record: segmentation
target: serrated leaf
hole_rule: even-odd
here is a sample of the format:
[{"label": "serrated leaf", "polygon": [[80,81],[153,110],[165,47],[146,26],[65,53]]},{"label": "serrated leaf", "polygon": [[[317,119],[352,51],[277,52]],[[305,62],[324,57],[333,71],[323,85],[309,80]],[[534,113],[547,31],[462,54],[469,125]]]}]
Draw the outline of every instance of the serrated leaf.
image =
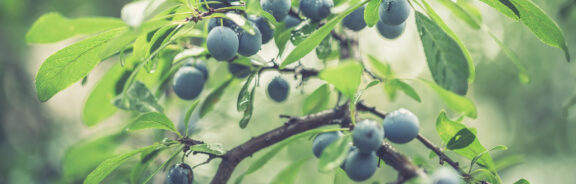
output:
[{"label": "serrated leaf", "polygon": [[115,99],[114,104],[117,107],[121,109],[126,110],[144,113],[149,112],[162,112],[163,110],[162,106],[158,104],[157,100],[154,96],[146,86],[146,85],[139,81],[135,81],[127,90],[124,96],[119,96]]},{"label": "serrated leaf", "polygon": [[561,30],[555,21],[550,17],[539,7],[536,4],[529,0],[510,0],[515,6],[518,10],[521,22],[525,25],[544,43],[549,45],[563,50],[567,61],[570,62],[571,59],[566,40]]},{"label": "serrated leaf", "polygon": [[359,7],[364,5],[364,3],[358,3],[346,11],[333,18],[320,28],[313,33],[295,48],[285,59],[280,66],[281,69],[292,63],[296,62],[306,55],[319,45],[326,36],[328,36],[335,26],[339,24],[347,15],[351,13]]},{"label": "serrated leaf", "polygon": [[346,135],[342,136],[338,139],[332,143],[327,146],[322,152],[319,163],[318,167],[319,171],[324,172],[330,171],[339,168],[343,161],[345,160],[351,146],[352,137],[350,133]]},{"label": "serrated leaf", "polygon": [[452,150],[465,148],[471,144],[476,138],[475,134],[467,128],[464,128],[460,130],[448,141],[447,146],[448,149]]},{"label": "serrated leaf", "polygon": [[463,96],[458,95],[450,91],[446,90],[434,83],[430,81],[424,80],[420,80],[432,88],[443,100],[449,108],[455,111],[463,114],[468,117],[472,118],[476,118],[477,116],[477,110],[474,103],[469,99]]},{"label": "serrated leaf", "polygon": [[379,9],[380,5],[382,2],[382,0],[370,0],[366,6],[364,12],[364,19],[368,27],[373,27],[378,22],[380,17],[379,14]]},{"label": "serrated leaf", "polygon": [[[448,143],[459,131],[463,129],[468,129],[465,125],[458,121],[450,120],[447,116],[445,112],[441,112],[438,117],[436,123],[436,129],[443,142]],[[476,156],[486,151],[486,147],[482,146],[478,139],[474,139],[474,141],[464,148],[458,149],[453,149],[454,152],[471,160]],[[496,173],[495,167],[492,158],[489,154],[483,154],[478,160],[478,164],[485,168],[494,173]],[[472,134],[476,135],[473,131]]]},{"label": "serrated leaf", "polygon": [[190,147],[190,151],[195,151],[199,152],[212,154],[217,155],[224,155],[225,153],[225,152],[221,144],[199,144]]},{"label": "serrated leaf", "polygon": [[124,28],[119,28],[99,34],[81,41],[60,50],[46,59],[38,71],[35,82],[38,98],[43,102],[48,100],[57,93],[85,77],[99,62],[113,54],[113,52],[103,56],[101,52],[105,47],[106,43],[127,30]]},{"label": "serrated leaf", "polygon": [[96,184],[100,183],[114,170],[124,162],[133,156],[137,154],[146,150],[160,146],[161,145],[153,145],[151,146],[145,147],[135,150],[122,154],[112,157],[104,161],[95,169],[88,175],[84,181],[84,184]]},{"label": "serrated leaf", "polygon": [[462,50],[456,41],[439,27],[437,24],[424,15],[416,11],[416,21],[429,67],[435,82],[445,89],[449,90],[461,95],[465,95],[468,89],[468,77],[470,76],[467,59]]},{"label": "serrated leaf", "polygon": [[149,112],[143,114],[138,117],[129,125],[127,129],[130,131],[145,129],[159,129],[168,130],[178,134],[180,137],[181,135],[176,129],[173,122],[165,115],[163,113],[157,112]]},{"label": "serrated leaf", "polygon": [[326,109],[328,105],[330,97],[330,89],[328,85],[324,84],[318,88],[308,96],[305,99],[302,103],[302,113],[305,114],[311,114],[319,112]]},{"label": "serrated leaf", "polygon": [[353,100],[355,96],[360,84],[363,71],[363,66],[359,63],[352,61],[342,63],[337,66],[325,69],[321,71],[319,75],[320,79],[324,80],[333,85],[341,92],[349,98]]},{"label": "serrated leaf", "polygon": [[43,15],[36,20],[26,35],[26,41],[29,43],[51,43],[64,40],[75,36],[92,34],[125,26],[124,22],[120,19],[109,17],[88,17],[73,19],[69,19],[56,12],[52,12]]},{"label": "serrated leaf", "polygon": [[503,14],[514,20],[518,21],[520,19],[520,15],[518,11],[514,5],[509,2],[511,1],[507,0],[479,0],[481,1],[497,10]]},{"label": "serrated leaf", "polygon": [[204,117],[207,113],[213,110],[215,104],[220,101],[221,96],[223,95],[225,90],[234,80],[234,78],[230,78],[215,89],[207,96],[202,104],[200,111],[200,118]]},{"label": "serrated leaf", "polygon": [[104,120],[112,115],[116,112],[117,108],[113,105],[113,101],[117,94],[122,91],[123,84],[119,86],[118,82],[128,74],[118,63],[108,70],[108,72],[101,78],[99,82],[89,95],[84,106],[82,114],[82,119],[84,124],[88,126],[93,126]]},{"label": "serrated leaf", "polygon": [[98,166],[98,164],[113,155],[114,150],[120,145],[125,136],[121,134],[114,134],[111,135],[85,140],[73,145],[67,149],[63,157],[62,162],[62,170],[64,178],[77,179],[77,178],[86,176],[91,171]]},{"label": "serrated leaf", "polygon": [[296,183],[296,180],[299,172],[303,164],[304,165],[308,159],[303,159],[292,163],[278,173],[275,178],[274,177],[270,183],[275,184],[292,184]]}]

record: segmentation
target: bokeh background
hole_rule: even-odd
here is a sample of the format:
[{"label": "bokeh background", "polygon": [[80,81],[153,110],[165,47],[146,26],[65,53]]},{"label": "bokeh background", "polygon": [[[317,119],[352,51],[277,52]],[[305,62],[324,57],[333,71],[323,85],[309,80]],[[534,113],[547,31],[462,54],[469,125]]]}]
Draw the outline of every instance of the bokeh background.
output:
[{"label": "bokeh background", "polygon": [[[518,77],[518,71],[488,34],[471,29],[452,16],[446,8],[433,2],[434,7],[469,48],[476,64],[477,76],[469,94],[478,107],[479,119],[465,119],[466,124],[478,129],[480,141],[488,148],[498,145],[506,145],[510,150],[492,152],[493,156],[502,169],[499,173],[505,183],[511,183],[523,177],[534,183],[576,183],[573,167],[576,163],[576,109],[570,102],[576,102],[576,68],[574,63],[567,63],[561,51],[543,44],[526,28],[519,22],[514,22],[479,1],[475,1],[482,13],[484,23],[500,38],[519,55],[531,79],[529,83],[522,83]],[[110,67],[114,59],[102,63],[90,75],[86,84],[76,84],[57,95],[45,103],[40,103],[35,94],[34,77],[43,60],[56,51],[72,43],[75,39],[47,45],[28,45],[23,37],[34,20],[44,13],[56,11],[68,17],[97,16],[108,16],[119,17],[121,8],[129,0],[1,0],[0,5],[0,184],[11,183],[77,183],[83,178],[63,176],[62,158],[69,147],[85,140],[120,131],[130,120],[130,113],[118,113],[96,127],[86,127],[81,121],[81,112],[85,99],[102,74]],[[312,79],[304,88],[292,88],[290,100],[281,104],[275,103],[267,98],[263,87],[258,88],[255,113],[249,128],[242,130],[236,125],[242,114],[235,111],[235,101],[240,84],[236,83],[226,93],[214,112],[196,123],[198,131],[192,136],[210,142],[222,143],[228,149],[243,142],[251,137],[281,125],[283,121],[277,117],[278,113],[301,115],[300,106],[304,97],[319,85],[319,80]],[[391,64],[392,68],[403,78],[430,77],[412,15],[404,35],[395,40],[386,40],[379,36],[374,29],[365,29],[360,34],[361,50]],[[403,95],[391,102],[385,95],[381,87],[375,87],[368,90],[365,96],[365,101],[387,112],[402,107],[409,108],[420,117],[422,133],[437,144],[441,143],[434,129],[434,122],[439,112],[446,108],[437,95],[423,84],[411,83],[423,99],[420,104]],[[290,145],[261,170],[246,177],[244,183],[267,183],[283,168],[292,162],[304,159],[305,163],[296,183],[331,183],[334,177],[333,173],[321,173],[316,170],[317,160],[311,155],[311,140],[301,140],[296,144]],[[576,57],[576,0],[533,0],[557,22],[564,32],[572,55]],[[152,143],[164,137],[160,132],[144,131],[131,134],[114,153],[119,153],[125,150]],[[429,151],[416,140],[408,144],[395,146],[415,160],[422,160],[426,164],[437,167],[437,158],[428,159]],[[173,121],[178,122],[186,108],[187,102],[162,99],[168,104],[167,111]],[[366,183],[395,181],[396,174],[390,167],[384,167]],[[195,169],[199,183],[204,183],[211,178],[219,161]],[[130,171],[130,167],[122,167],[107,181],[113,183],[127,183],[126,176]],[[214,62],[208,64],[213,77],[225,71],[225,65]],[[266,58],[274,54],[274,44],[267,44],[259,54]],[[254,159],[247,159],[237,168],[234,177],[243,172]],[[186,161],[194,164],[203,162],[204,156],[194,156]],[[263,84],[279,73],[267,72]],[[100,153],[96,150],[84,158],[89,160]],[[163,171],[153,181],[161,184]],[[160,164],[168,155],[161,155],[155,164]],[[210,82],[207,88],[213,88],[218,82]],[[315,56],[311,54],[305,60],[314,60]],[[268,150],[253,155],[257,158]],[[291,80],[292,86],[297,86],[296,81]],[[362,117],[372,117],[363,113]]]}]

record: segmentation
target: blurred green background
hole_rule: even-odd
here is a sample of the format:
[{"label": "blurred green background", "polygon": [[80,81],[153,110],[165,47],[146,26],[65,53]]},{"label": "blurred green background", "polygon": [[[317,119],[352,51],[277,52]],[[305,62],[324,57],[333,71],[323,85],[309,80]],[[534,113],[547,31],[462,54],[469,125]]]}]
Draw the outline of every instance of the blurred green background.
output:
[{"label": "blurred green background", "polygon": [[[476,64],[477,75],[469,94],[478,107],[479,119],[465,119],[467,124],[478,129],[480,141],[488,148],[498,145],[506,145],[510,150],[493,152],[494,159],[503,167],[500,174],[506,184],[524,177],[533,183],[576,183],[573,167],[576,163],[576,108],[571,108],[570,101],[576,97],[576,68],[573,63],[567,63],[561,51],[543,44],[527,29],[520,23],[512,21],[486,5],[475,1],[482,13],[484,22],[500,38],[519,55],[531,78],[530,83],[524,84],[519,80],[517,69],[502,52],[499,46],[484,32],[473,30],[454,18],[446,8],[431,2],[448,24],[460,37],[471,52]],[[122,5],[131,1],[125,0],[1,0],[0,5],[0,183],[75,183],[83,179],[75,177],[63,179],[62,158],[67,148],[83,140],[119,131],[129,120],[130,115],[119,113],[99,126],[87,128],[81,121],[81,111],[84,101],[99,77],[111,66],[111,61],[104,62],[93,71],[85,85],[76,84],[57,95],[46,103],[40,103],[36,97],[34,86],[34,77],[43,60],[51,54],[71,43],[70,41],[47,45],[27,45],[24,38],[26,32],[36,18],[45,13],[56,11],[68,17],[97,16],[108,16],[119,17]],[[304,88],[294,88],[287,103],[277,104],[266,98],[263,86],[258,89],[256,108],[252,122],[247,130],[241,130],[236,123],[242,115],[234,109],[239,84],[228,90],[214,112],[198,122],[199,131],[193,136],[209,142],[219,142],[229,149],[259,134],[282,124],[276,113],[302,115],[299,108],[305,94],[314,90],[320,83],[314,78]],[[377,35],[375,29],[366,29],[361,32],[360,41],[362,51],[390,63],[395,71],[404,78],[430,77],[412,15],[404,36],[396,40],[385,40]],[[365,101],[387,112],[402,107],[409,108],[420,117],[422,133],[437,144],[441,143],[434,129],[435,117],[445,107],[436,94],[424,85],[417,83],[412,83],[423,100],[420,104],[402,95],[394,101],[389,100],[380,87],[367,90]],[[300,144],[292,144],[259,171],[246,177],[244,183],[267,183],[283,168],[292,162],[307,158],[298,178],[298,183],[330,183],[334,174],[319,173],[316,168],[317,160],[311,155],[311,141],[302,139]],[[576,0],[535,0],[563,29],[573,56],[576,56]],[[429,152],[419,142],[413,141],[407,145],[394,145],[415,160],[424,160],[425,164],[437,167],[437,158],[428,159]],[[117,151],[149,144],[163,135],[150,131],[132,134]],[[213,176],[218,160],[194,170],[199,182],[204,183]],[[390,167],[384,167],[366,183],[395,181],[396,174]],[[187,104],[183,102],[168,101],[171,107],[167,109],[173,121],[178,122]],[[128,183],[123,175],[130,172],[129,168],[122,166],[110,181]],[[211,73],[225,72],[224,65],[217,63],[209,63]],[[254,159],[247,159],[237,168],[234,177],[243,172]],[[187,161],[193,164],[202,162],[205,157],[195,155]],[[273,44],[268,44],[263,49],[275,50]],[[162,181],[162,172],[154,181],[158,183]],[[162,155],[156,164],[166,159],[167,155]],[[100,153],[92,153],[84,159],[89,159]],[[305,58],[309,60],[316,58],[313,54]],[[278,75],[269,71],[265,76]],[[254,154],[256,158],[267,151]],[[296,81],[292,80],[292,86],[297,86]],[[373,117],[364,113],[361,117]]]}]

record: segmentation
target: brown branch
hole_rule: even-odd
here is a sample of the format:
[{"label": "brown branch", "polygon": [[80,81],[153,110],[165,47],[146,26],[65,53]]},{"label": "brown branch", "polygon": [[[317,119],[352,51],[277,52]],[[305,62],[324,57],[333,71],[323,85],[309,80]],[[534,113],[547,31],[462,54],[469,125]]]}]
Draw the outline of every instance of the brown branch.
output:
[{"label": "brown branch", "polygon": [[255,137],[240,145],[230,150],[224,155],[216,173],[211,183],[214,184],[225,184],[230,178],[237,165],[244,159],[265,148],[281,141],[287,138],[305,131],[317,128],[324,125],[332,124],[335,119],[344,119],[349,117],[348,107],[345,105],[332,110],[330,110],[302,117],[293,117],[290,123],[287,123],[282,126],[265,133],[259,136]]},{"label": "brown branch", "polygon": [[412,163],[410,159],[402,154],[396,150],[388,143],[384,142],[382,146],[376,152],[379,157],[388,165],[395,169],[399,174],[400,178],[398,179],[399,183],[406,180],[419,176],[424,176],[425,174],[423,170],[416,165]]}]

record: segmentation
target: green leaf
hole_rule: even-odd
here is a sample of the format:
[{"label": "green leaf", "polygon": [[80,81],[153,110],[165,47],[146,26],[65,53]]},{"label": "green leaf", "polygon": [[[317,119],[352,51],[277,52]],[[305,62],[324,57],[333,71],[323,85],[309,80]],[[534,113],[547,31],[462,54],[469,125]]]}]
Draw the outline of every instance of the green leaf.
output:
[{"label": "green leaf", "polygon": [[470,130],[468,128],[464,128],[460,130],[448,141],[447,146],[448,149],[452,150],[465,148],[471,144],[476,138],[475,134]]},{"label": "green leaf", "polygon": [[290,64],[295,62],[299,60],[319,45],[325,37],[329,35],[336,25],[337,25],[349,14],[361,6],[362,6],[367,2],[355,4],[353,7],[333,18],[320,28],[313,33],[295,48],[285,59],[280,66],[280,68],[283,68]]},{"label": "green leaf", "polygon": [[186,111],[184,121],[185,125],[184,134],[186,137],[188,136],[190,132],[189,129],[190,119],[192,115],[192,114],[195,110],[199,103],[199,99],[195,100],[194,101],[190,106],[188,110]]},{"label": "green leaf", "polygon": [[199,152],[212,154],[217,155],[224,155],[225,153],[225,152],[221,144],[199,144],[190,147],[190,151],[194,151]]},{"label": "green leaf", "polygon": [[351,99],[354,99],[354,95],[355,96],[361,81],[361,77],[363,72],[363,68],[361,64],[352,61],[341,63],[337,66],[325,69],[321,71],[319,75],[320,79],[324,80],[331,84],[335,86],[335,88]]},{"label": "green leaf", "polygon": [[95,169],[88,175],[84,181],[84,184],[96,184],[100,183],[114,170],[124,162],[133,156],[146,150],[153,148],[159,147],[161,145],[153,145],[151,146],[145,147],[135,150],[119,155],[110,158],[104,161]]},{"label": "green leaf", "polygon": [[[458,121],[453,121],[448,118],[445,112],[441,112],[436,122],[436,129],[443,142],[448,143],[459,131],[463,129],[468,129],[465,125]],[[481,145],[478,139],[474,139],[474,141],[464,148],[458,149],[453,149],[454,152],[471,160],[476,156],[486,151],[485,147]],[[493,160],[489,154],[482,154],[478,160],[479,165],[485,168],[494,173],[496,172]]]},{"label": "green leaf", "polygon": [[309,137],[316,134],[326,132],[338,131],[341,129],[327,128],[319,128],[317,129],[309,130],[296,135],[294,135],[282,141],[277,143],[272,148],[268,148],[271,150],[265,154],[261,156],[251,164],[245,172],[239,176],[238,177],[235,181],[235,183],[240,184],[245,176],[258,170],[284,148],[289,144],[299,139]]},{"label": "green leaf", "polygon": [[176,129],[173,123],[165,114],[158,112],[149,112],[143,114],[136,118],[136,120],[132,122],[132,123],[127,129],[130,131],[145,129],[159,129],[168,130],[178,134],[180,137],[181,135]]},{"label": "green leaf", "polygon": [[51,43],[64,40],[79,35],[87,35],[101,32],[125,26],[124,22],[120,19],[109,17],[89,17],[74,19],[69,19],[56,12],[52,12],[43,15],[36,20],[26,35],[26,41],[29,43]]},{"label": "green leaf", "polygon": [[477,30],[481,28],[480,24],[481,22],[480,20],[476,20],[471,14],[461,7],[455,1],[447,0],[438,0],[438,1],[450,10],[456,17],[460,19],[466,23],[472,28]]},{"label": "green leaf", "polygon": [[296,46],[298,45],[312,34],[318,27],[319,26],[317,22],[308,22],[308,23],[302,26],[298,29],[291,32],[290,41]]},{"label": "green leaf", "polygon": [[[472,83],[474,81],[475,77],[475,66],[471,55],[466,47],[463,43],[453,31],[446,24],[443,20],[434,10],[430,5],[425,2],[427,1],[422,1],[422,2],[427,13],[430,17],[438,26],[444,30],[446,34],[450,35],[455,42],[460,46],[468,64],[469,75],[468,78],[468,83]],[[414,1],[412,2],[416,2],[418,1]]]},{"label": "green leaf", "polygon": [[240,111],[244,111],[247,109],[251,102],[251,94],[249,90],[250,85],[252,84],[252,80],[254,79],[255,74],[251,74],[248,78],[243,86],[240,91],[238,96],[237,103],[237,110]]},{"label": "green leaf", "polygon": [[117,108],[113,105],[113,101],[117,94],[122,91],[123,82],[118,85],[122,78],[126,78],[128,73],[121,67],[119,63],[108,70],[108,71],[100,80],[100,81],[92,91],[88,97],[84,106],[82,115],[82,119],[85,125],[89,126],[93,126],[104,120],[112,115],[116,112]]},{"label": "green leaf", "polygon": [[472,170],[473,166],[477,163],[478,159],[479,159],[485,154],[495,150],[501,150],[503,151],[508,149],[508,147],[501,145],[494,147],[475,156],[471,161],[470,167],[470,171]]},{"label": "green leaf", "polygon": [[463,114],[468,117],[472,118],[476,118],[477,116],[477,110],[473,102],[469,99],[463,96],[461,96],[445,89],[430,81],[424,80],[419,80],[421,81],[429,86],[440,96],[450,109]]},{"label": "green leaf", "polygon": [[510,0],[518,9],[521,22],[527,26],[542,42],[549,45],[563,50],[567,61],[570,62],[571,59],[567,44],[564,35],[559,27],[555,21],[550,17],[539,7],[536,4],[529,0]]},{"label": "green leaf", "polygon": [[527,72],[526,68],[524,66],[521,62],[519,56],[506,45],[493,34],[492,32],[488,31],[489,34],[502,49],[504,53],[509,59],[516,67],[518,71],[518,76],[520,80],[523,84],[525,84],[529,83],[531,79]]},{"label": "green leaf", "polygon": [[[255,90],[257,85],[255,84],[252,88],[251,92],[249,93],[248,104],[245,110],[242,118],[239,123],[240,128],[244,129],[245,128],[246,128],[248,124],[251,119],[254,107],[253,102],[254,104],[254,100]],[[251,75],[256,75],[255,73]]]},{"label": "green leaf", "polygon": [[330,87],[326,84],[324,84],[318,88],[308,96],[305,99],[302,103],[302,111],[304,115],[316,113],[326,109],[328,105],[330,98]]},{"label": "green leaf", "polygon": [[336,169],[334,176],[334,184],[348,184],[352,182],[350,178],[347,176],[346,172],[342,169]]},{"label": "green leaf", "polygon": [[325,37],[323,41],[318,45],[315,50],[317,55],[318,59],[326,59],[330,56],[332,49],[332,44],[331,37],[327,36],[329,37]]},{"label": "green leaf", "polygon": [[408,84],[398,79],[391,79],[384,83],[384,87],[389,96],[390,99],[393,100],[395,99],[397,90],[400,90],[410,97],[418,102],[422,102],[420,97],[414,89]]},{"label": "green leaf", "polygon": [[274,41],[279,51],[278,56],[281,56],[284,52],[287,44],[291,37],[291,33],[294,28],[286,28],[283,23],[274,30]]},{"label": "green leaf", "polygon": [[319,171],[323,172],[327,172],[339,168],[343,161],[345,160],[351,146],[352,137],[350,133],[346,135],[342,136],[338,139],[332,143],[327,146],[323,151],[321,155],[318,167]]},{"label": "green leaf", "polygon": [[382,1],[383,0],[370,0],[366,6],[364,12],[364,19],[368,27],[373,27],[378,21],[380,17],[379,16],[379,8]]},{"label": "green leaf", "polygon": [[48,100],[57,93],[83,78],[101,61],[111,55],[101,55],[101,51],[105,48],[102,46],[112,39],[126,31],[126,28],[118,28],[81,41],[60,50],[46,59],[38,71],[36,78],[36,87],[38,98],[43,102]]},{"label": "green leaf", "polygon": [[215,104],[220,101],[221,96],[224,94],[225,89],[229,86],[232,81],[234,81],[234,78],[230,78],[215,89],[207,96],[202,104],[200,111],[200,118],[204,117],[207,113],[213,110]]},{"label": "green leaf", "polygon": [[499,177],[495,174],[486,169],[482,168],[480,169],[478,169],[471,173],[474,179],[482,181],[485,181],[492,184],[501,184],[502,182]]},{"label": "green leaf", "polygon": [[391,67],[388,63],[384,63],[380,61],[375,57],[371,55],[368,55],[369,59],[370,60],[368,60],[372,70],[371,71],[373,72],[381,78],[385,79],[393,76],[393,73]]},{"label": "green leaf", "polygon": [[296,183],[296,180],[299,172],[302,166],[303,165],[309,160],[307,157],[306,159],[302,159],[298,161],[292,163],[282,170],[276,176],[270,183],[275,184],[292,184]]},{"label": "green leaf", "polygon": [[148,167],[152,162],[160,153],[170,147],[166,146],[162,146],[157,148],[151,147],[150,149],[142,151],[141,153],[141,157],[140,162],[137,163],[133,168],[130,173],[130,183],[133,184],[142,183],[140,180],[141,176],[148,170]]},{"label": "green leaf", "polygon": [[158,104],[157,100],[154,96],[146,86],[146,85],[139,81],[135,81],[128,89],[125,95],[117,97],[114,102],[114,105],[120,109],[132,111],[144,113],[149,112],[162,112],[163,110],[162,106]]},{"label": "green leaf", "polygon": [[467,80],[470,74],[467,59],[462,50],[456,41],[439,27],[437,24],[424,15],[416,11],[416,21],[429,67],[435,82],[444,88],[461,95],[465,95],[468,89],[468,82]]},{"label": "green leaf", "polygon": [[91,171],[98,166],[98,164],[113,155],[114,150],[120,145],[123,140],[125,136],[121,134],[114,134],[111,135],[100,137],[93,139],[84,140],[72,146],[67,149],[62,160],[62,167],[63,177],[66,178],[72,179],[86,176]]},{"label": "green leaf", "polygon": [[517,181],[513,184],[529,184],[531,183],[527,180],[525,179],[521,179]]},{"label": "green leaf", "polygon": [[479,0],[481,1],[497,10],[503,14],[514,20],[518,21],[520,19],[520,15],[518,11],[514,5],[509,2],[511,1],[507,0]]}]

